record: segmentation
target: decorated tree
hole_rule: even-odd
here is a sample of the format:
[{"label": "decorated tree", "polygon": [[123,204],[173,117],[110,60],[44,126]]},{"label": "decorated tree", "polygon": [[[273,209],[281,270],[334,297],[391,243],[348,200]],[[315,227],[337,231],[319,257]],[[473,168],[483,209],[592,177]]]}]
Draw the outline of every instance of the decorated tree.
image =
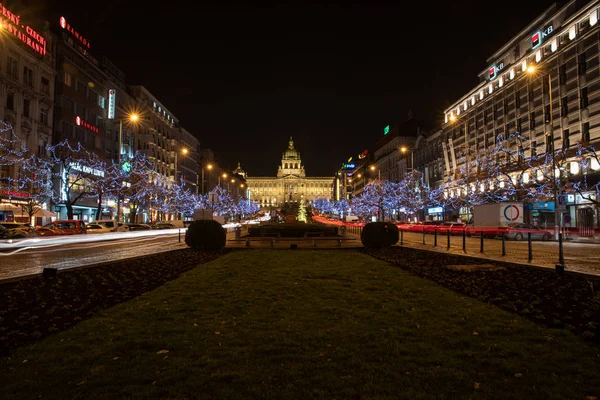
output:
[{"label": "decorated tree", "polygon": [[390,195],[394,192],[392,182],[376,180],[371,182],[366,185],[361,195],[354,197],[351,202],[351,207],[356,214],[364,217],[370,215],[377,215],[378,220],[382,221],[384,218],[387,211],[390,210],[390,204],[394,203]]},{"label": "decorated tree", "polygon": [[172,197],[170,203],[172,207],[173,212],[178,215],[182,217],[191,217],[198,205],[198,200],[195,194],[192,193],[185,187],[183,177],[181,182],[172,186]]},{"label": "decorated tree", "polygon": [[312,203],[312,207],[320,213],[325,214],[329,213],[333,211],[333,205],[329,199],[325,197],[317,197],[313,199]]},{"label": "decorated tree", "polygon": [[215,214],[219,216],[226,215],[235,215],[236,210],[234,201],[227,190],[217,185],[209,194],[209,198],[211,202],[212,209],[213,209]]},{"label": "decorated tree", "polygon": [[73,206],[77,204],[82,199],[96,196],[94,185],[94,181],[105,178],[106,168],[104,163],[100,161],[97,155],[88,151],[79,142],[75,147],[71,146],[67,140],[65,140],[53,146],[48,146],[49,160],[50,168],[53,179],[57,181],[58,192],[54,191],[54,199],[56,203],[63,202],[67,210],[67,219],[73,219]]},{"label": "decorated tree", "polygon": [[333,205],[333,210],[339,214],[340,218],[340,219],[344,220],[343,219],[346,214],[347,216],[350,209],[350,204],[344,199],[343,199],[336,201]]},{"label": "decorated tree", "polygon": [[418,171],[414,170],[406,174],[401,181],[394,185],[391,185],[393,189],[393,198],[398,205],[398,215],[402,209],[406,215],[413,215],[422,210],[430,204],[429,189],[423,179],[423,174]]},{"label": "decorated tree", "polygon": [[0,187],[1,191],[6,192],[10,198],[10,192],[22,189],[24,181],[20,179],[17,164],[21,163],[26,151],[22,144],[21,140],[15,133],[12,127],[4,121],[0,121]]},{"label": "decorated tree", "polygon": [[19,177],[20,186],[20,191],[27,194],[24,200],[26,204],[22,204],[22,213],[28,215],[30,222],[36,213],[42,209],[43,204],[51,200],[53,193],[53,189],[51,177],[51,169],[46,160],[40,158],[36,155],[31,155],[25,159],[23,159],[19,165],[21,171]]},{"label": "decorated tree", "polygon": [[297,217],[297,221],[300,222],[306,223],[307,222],[307,218],[306,209],[304,202],[304,199],[301,199],[299,205]]}]

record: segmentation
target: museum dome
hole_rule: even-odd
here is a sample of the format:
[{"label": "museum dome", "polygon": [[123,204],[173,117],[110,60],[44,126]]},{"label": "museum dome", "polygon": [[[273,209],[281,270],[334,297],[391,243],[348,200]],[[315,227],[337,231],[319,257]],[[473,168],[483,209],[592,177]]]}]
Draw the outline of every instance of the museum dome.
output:
[{"label": "museum dome", "polygon": [[300,157],[299,153],[294,147],[294,143],[292,139],[292,137],[290,137],[288,148],[286,150],[283,154],[283,158],[286,159],[299,159]]}]

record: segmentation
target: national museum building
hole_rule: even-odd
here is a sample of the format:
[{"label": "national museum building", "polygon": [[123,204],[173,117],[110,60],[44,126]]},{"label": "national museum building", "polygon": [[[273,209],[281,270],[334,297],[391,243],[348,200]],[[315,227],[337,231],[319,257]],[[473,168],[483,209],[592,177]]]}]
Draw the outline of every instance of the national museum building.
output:
[{"label": "national museum building", "polygon": [[288,148],[283,153],[276,177],[246,177],[248,188],[249,198],[263,208],[270,207],[283,207],[286,203],[297,204],[303,199],[305,203],[311,201],[317,197],[323,197],[331,199],[333,192],[333,177],[307,177],[301,161],[300,154],[294,147],[294,142],[290,136]]}]

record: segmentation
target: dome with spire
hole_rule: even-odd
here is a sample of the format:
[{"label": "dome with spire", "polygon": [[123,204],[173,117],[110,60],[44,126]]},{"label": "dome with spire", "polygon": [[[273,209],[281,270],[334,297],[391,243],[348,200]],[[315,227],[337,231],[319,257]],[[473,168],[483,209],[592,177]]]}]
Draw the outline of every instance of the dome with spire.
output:
[{"label": "dome with spire", "polygon": [[299,152],[294,148],[294,143],[292,137],[290,136],[289,144],[287,149],[286,150],[283,154],[283,158],[286,159],[291,159],[295,160],[300,158]]},{"label": "dome with spire", "polygon": [[240,163],[239,161],[237,167],[234,171],[231,172],[235,175],[238,175],[244,178],[246,177],[246,175],[245,171],[241,168]]}]

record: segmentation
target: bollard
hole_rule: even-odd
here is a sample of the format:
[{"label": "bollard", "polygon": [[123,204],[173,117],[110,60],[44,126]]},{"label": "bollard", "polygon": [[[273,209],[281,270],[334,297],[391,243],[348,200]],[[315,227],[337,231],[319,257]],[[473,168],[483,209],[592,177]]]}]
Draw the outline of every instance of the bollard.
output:
[{"label": "bollard", "polygon": [[434,247],[437,247],[437,230],[435,226],[434,229]]},{"label": "bollard", "polygon": [[484,236],[483,229],[480,233],[480,253],[484,253]]},{"label": "bollard", "polygon": [[450,229],[448,229],[447,232],[447,249],[450,250],[451,246],[450,233]]},{"label": "bollard", "polygon": [[502,256],[504,256],[506,255],[505,238],[505,232],[502,232],[501,241],[502,239]]},{"label": "bollard", "polygon": [[466,250],[466,229],[463,229],[462,233],[462,237],[463,251],[464,253],[468,252]]},{"label": "bollard", "polygon": [[181,241],[181,229],[177,230],[179,231],[178,234],[179,232],[178,237],[179,235],[178,239],[180,243]]},{"label": "bollard", "polygon": [[425,229],[423,227],[422,230],[423,228],[422,233],[422,242],[424,246],[426,243]]},{"label": "bollard", "polygon": [[400,233],[400,243],[402,247],[403,245],[403,232],[405,231],[401,230]]},{"label": "bollard", "polygon": [[559,264],[555,266],[556,273],[563,274],[565,269],[564,261],[563,240],[563,234],[559,232]]},{"label": "bollard", "polygon": [[531,262],[533,258],[532,253],[532,245],[531,236],[531,232],[528,232],[528,261]]}]

